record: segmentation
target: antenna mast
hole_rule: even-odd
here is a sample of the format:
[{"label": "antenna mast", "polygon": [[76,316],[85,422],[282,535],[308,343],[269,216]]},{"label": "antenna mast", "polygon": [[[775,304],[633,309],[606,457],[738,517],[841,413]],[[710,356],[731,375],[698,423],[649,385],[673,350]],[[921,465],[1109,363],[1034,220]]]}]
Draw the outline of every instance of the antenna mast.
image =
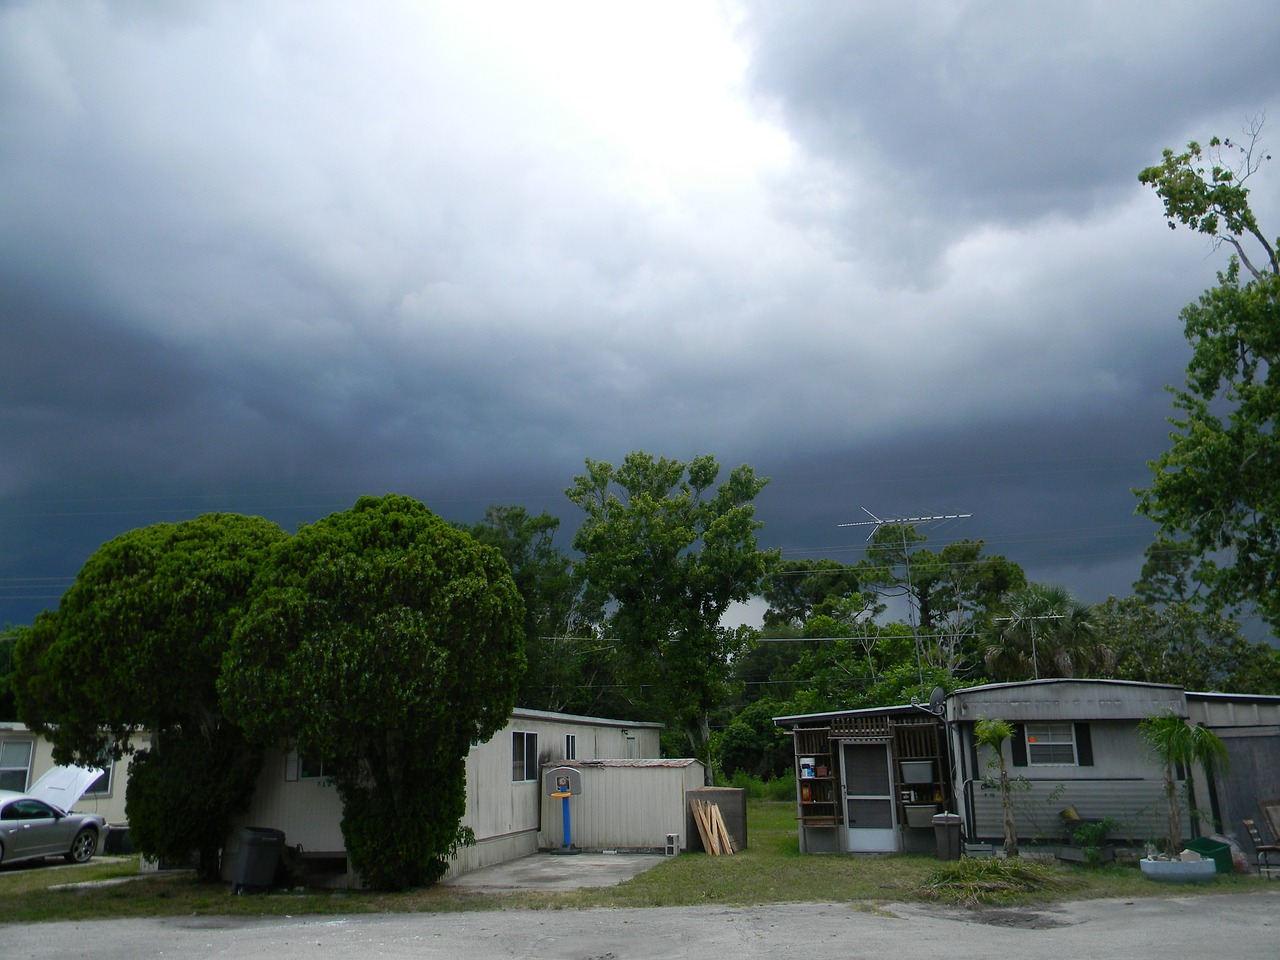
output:
[{"label": "antenna mast", "polygon": [[917,661],[918,679],[922,696],[924,691],[923,670],[920,638],[916,620],[916,614],[911,576],[909,548],[906,537],[906,526],[921,523],[928,523],[971,518],[971,513],[914,517],[895,519],[881,519],[864,506],[860,508],[872,519],[865,521],[859,521],[837,524],[839,528],[862,526],[872,527],[867,537],[868,543],[879,528],[886,524],[900,525],[902,532],[902,540],[909,624],[913,637]]}]

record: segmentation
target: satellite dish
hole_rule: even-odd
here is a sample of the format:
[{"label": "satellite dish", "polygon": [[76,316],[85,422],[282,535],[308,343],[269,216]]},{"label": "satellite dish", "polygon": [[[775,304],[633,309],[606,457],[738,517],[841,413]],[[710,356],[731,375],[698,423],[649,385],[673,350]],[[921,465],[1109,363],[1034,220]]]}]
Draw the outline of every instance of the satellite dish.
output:
[{"label": "satellite dish", "polygon": [[929,711],[938,716],[941,716],[944,710],[946,691],[940,686],[936,686],[931,693],[929,704]]}]

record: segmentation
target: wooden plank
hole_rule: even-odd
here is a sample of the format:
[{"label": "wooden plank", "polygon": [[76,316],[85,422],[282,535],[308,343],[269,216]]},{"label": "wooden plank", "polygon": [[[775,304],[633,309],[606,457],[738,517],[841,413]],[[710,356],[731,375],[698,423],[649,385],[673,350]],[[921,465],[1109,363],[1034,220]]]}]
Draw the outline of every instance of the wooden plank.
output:
[{"label": "wooden plank", "polygon": [[705,814],[702,808],[702,801],[695,799],[690,801],[690,806],[694,816],[695,824],[698,830],[704,850],[707,854],[715,855],[718,851],[714,850],[709,826],[705,818]]},{"label": "wooden plank", "polygon": [[735,852],[733,840],[728,830],[718,805],[712,803],[710,806],[711,818],[721,841],[722,850],[727,855],[731,855]]}]

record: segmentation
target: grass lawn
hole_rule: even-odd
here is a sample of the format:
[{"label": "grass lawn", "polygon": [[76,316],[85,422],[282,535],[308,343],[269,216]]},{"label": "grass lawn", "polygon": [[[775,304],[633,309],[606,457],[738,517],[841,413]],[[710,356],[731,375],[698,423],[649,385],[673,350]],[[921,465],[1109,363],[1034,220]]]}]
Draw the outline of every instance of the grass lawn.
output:
[{"label": "grass lawn", "polygon": [[[793,804],[751,800],[748,807],[749,848],[730,857],[684,855],[667,860],[638,877],[613,887],[565,893],[484,894],[439,887],[393,895],[350,891],[277,892],[263,895],[232,896],[227,884],[203,884],[184,874],[139,875],[137,857],[97,859],[87,866],[71,867],[55,862],[0,869],[0,923],[120,917],[194,915],[300,915],[528,908],[559,909],[701,905],[749,905],[792,902],[851,902],[871,908],[890,901],[930,899],[953,903],[966,902],[974,886],[947,887],[931,891],[926,882],[941,864],[932,858],[915,856],[811,856],[798,853]],[[1147,881],[1134,866],[1081,867],[1049,865],[1050,886],[1033,893],[1006,893],[1001,902],[1026,903],[1061,899],[1118,898],[1248,892],[1267,888],[1267,881],[1257,877],[1220,876],[1208,885],[1168,886]],[[124,883],[66,888],[63,884],[127,879]]]}]

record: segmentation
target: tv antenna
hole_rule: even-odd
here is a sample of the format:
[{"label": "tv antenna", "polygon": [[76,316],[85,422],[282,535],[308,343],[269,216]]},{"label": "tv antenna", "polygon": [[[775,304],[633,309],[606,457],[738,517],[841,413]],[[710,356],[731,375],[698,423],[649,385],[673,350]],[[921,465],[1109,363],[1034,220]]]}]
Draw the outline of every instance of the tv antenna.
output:
[{"label": "tv antenna", "polygon": [[872,528],[867,537],[868,543],[882,525],[896,525],[901,528],[902,536],[903,560],[906,583],[906,595],[909,623],[913,638],[916,654],[919,684],[922,692],[924,688],[923,669],[923,659],[921,651],[921,642],[916,617],[916,610],[912,588],[909,546],[906,535],[906,527],[910,525],[972,518],[972,513],[915,517],[895,519],[881,519],[864,506],[860,508],[872,519],[865,521],[859,521],[837,524],[839,528],[865,526]]},{"label": "tv antenna", "polygon": [[973,515],[969,513],[948,515],[940,515],[891,519],[881,519],[865,507],[860,508],[872,519],[867,521],[859,521],[837,524],[838,527],[872,526],[867,538],[869,542],[879,527],[887,524],[902,525],[971,518]]}]

